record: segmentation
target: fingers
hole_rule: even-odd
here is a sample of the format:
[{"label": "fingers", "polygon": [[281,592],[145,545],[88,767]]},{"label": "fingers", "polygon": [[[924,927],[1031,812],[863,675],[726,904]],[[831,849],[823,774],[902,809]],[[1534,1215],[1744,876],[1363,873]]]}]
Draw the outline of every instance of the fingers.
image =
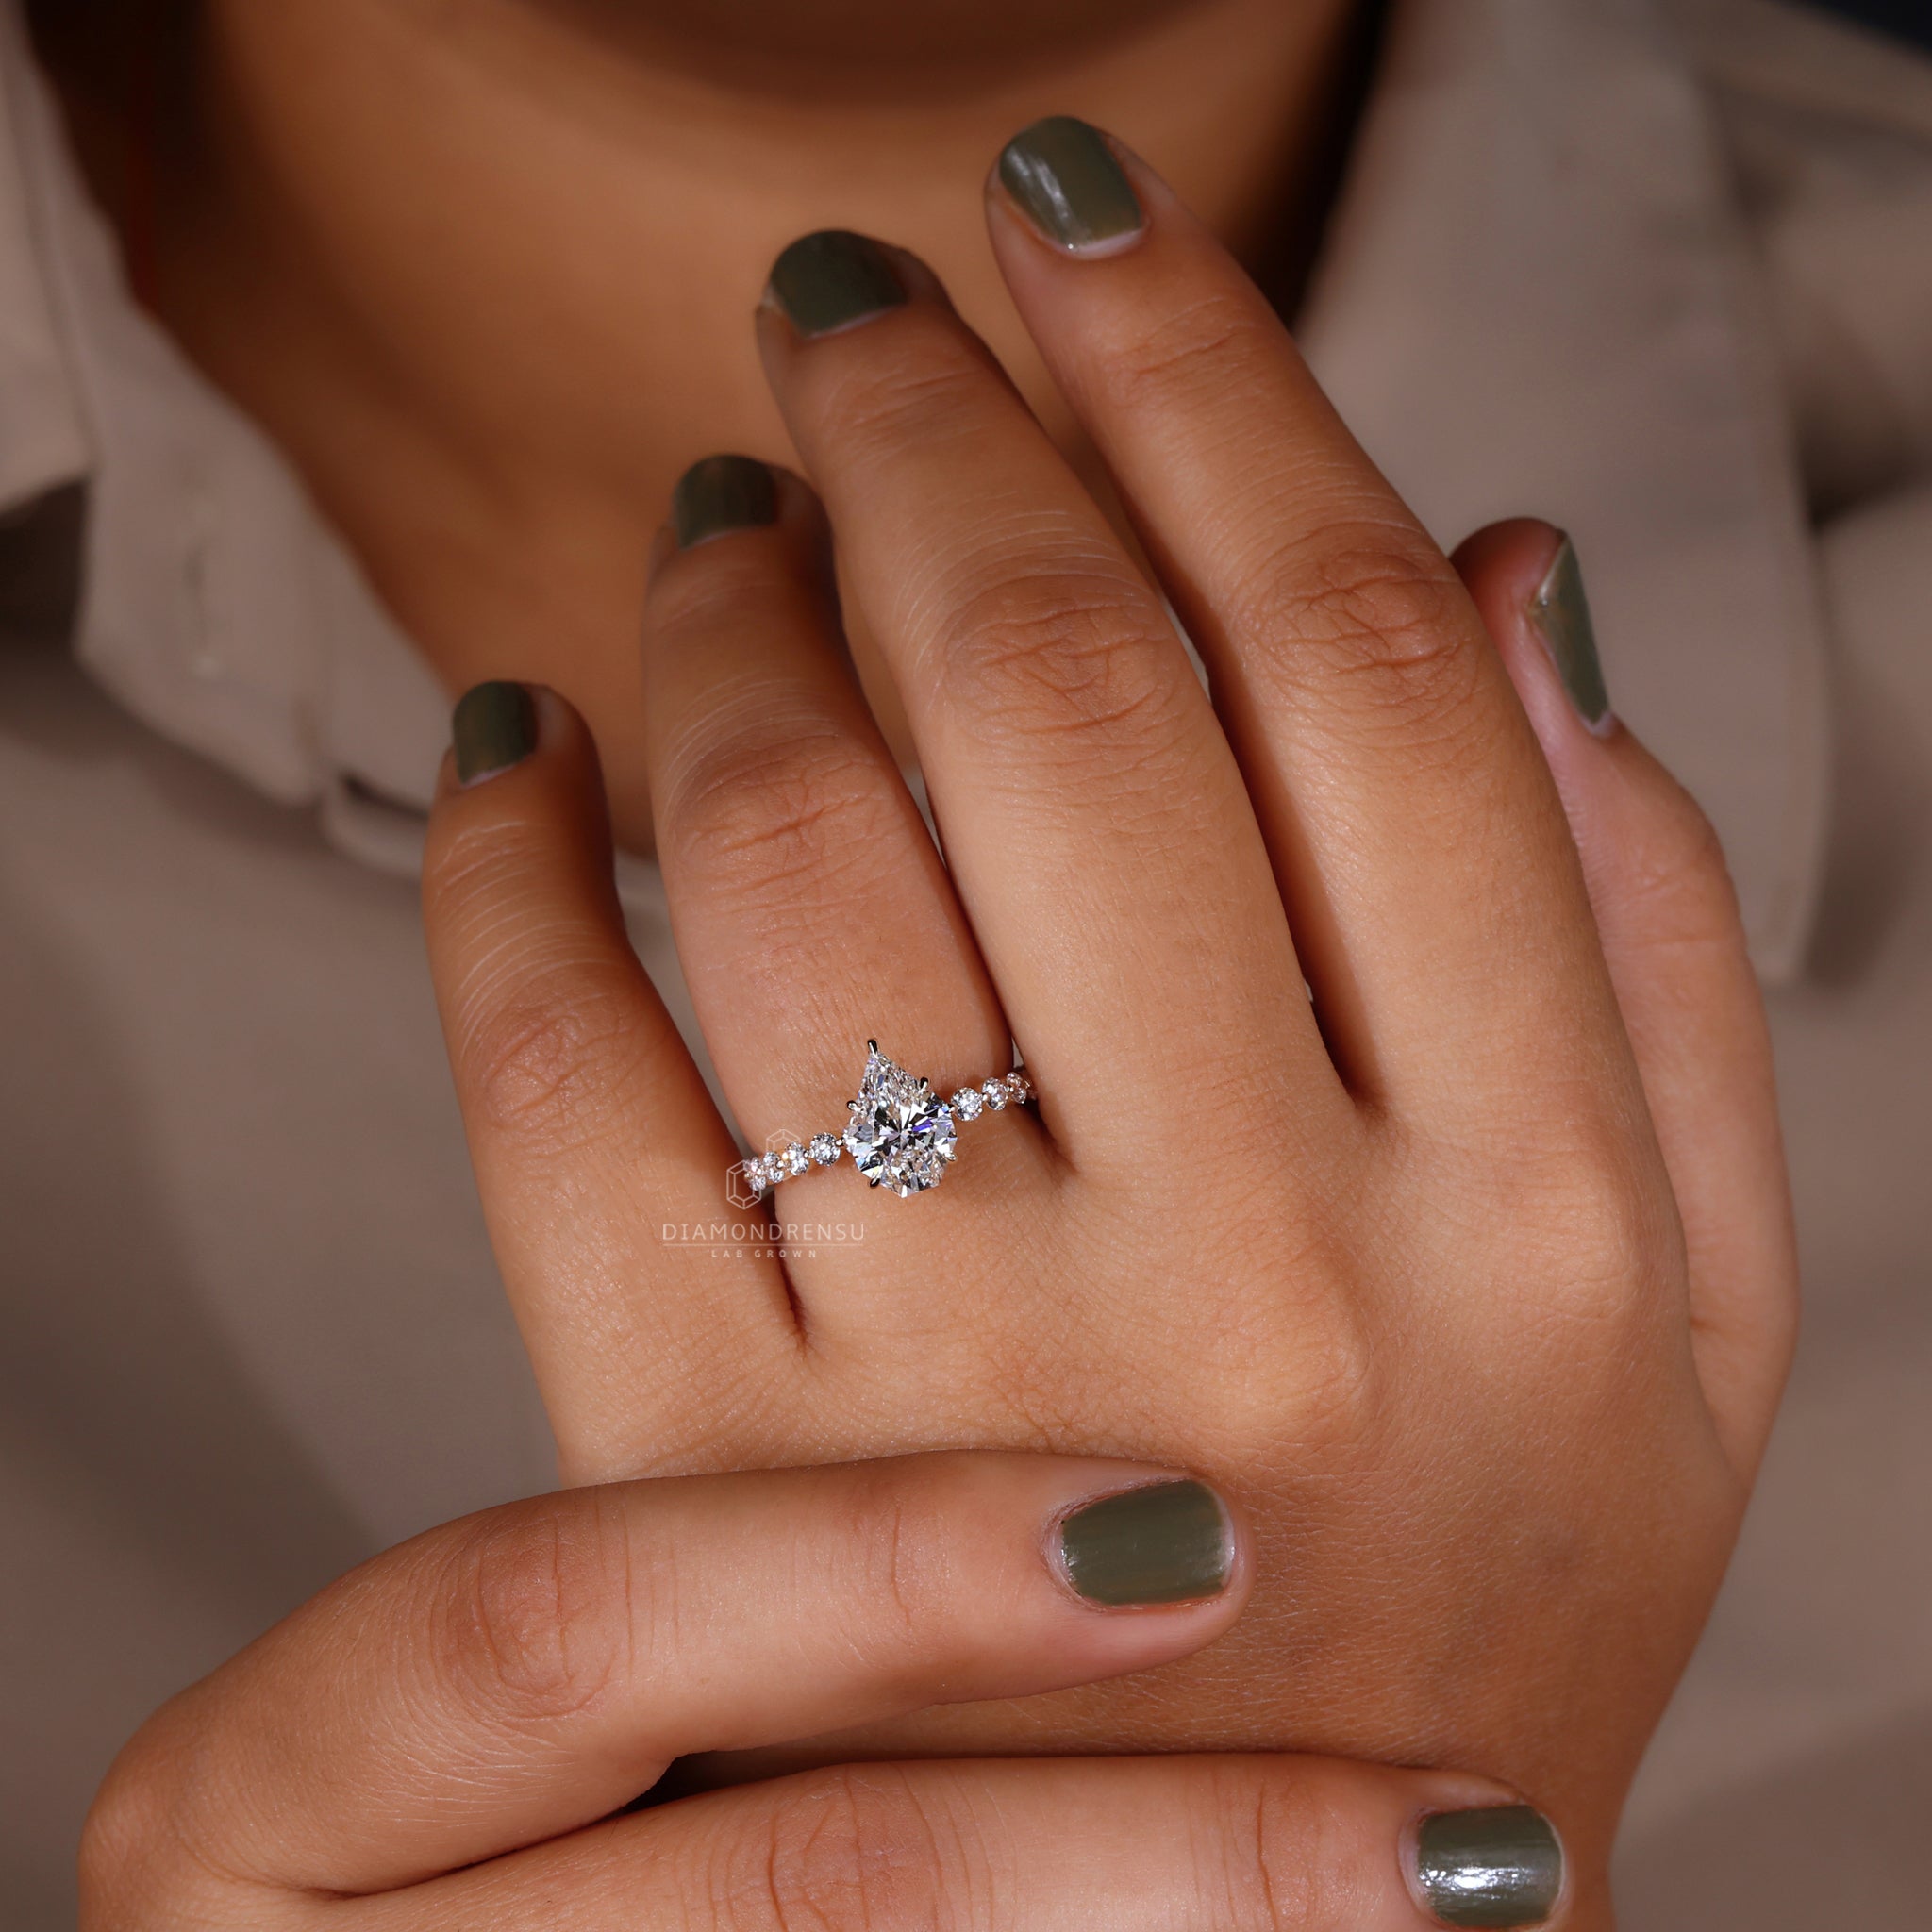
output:
[{"label": "fingers", "polygon": [[593,745],[577,715],[556,694],[501,683],[474,691],[457,709],[457,748],[440,784],[425,855],[424,897],[429,957],[463,1117],[494,1247],[572,1479],[638,1470],[640,1443],[672,1456],[691,1430],[722,1431],[716,1407],[695,1413],[684,1391],[697,1373],[720,1388],[743,1386],[747,1370],[791,1361],[796,1334],[776,1263],[720,1260],[710,1248],[657,1241],[662,1228],[707,1224],[728,1212],[723,1183],[737,1153],[674,1026],[628,944],[612,881],[609,834]]},{"label": "fingers", "polygon": [[1210,1490],[1132,1463],[956,1453],[858,1465],[586,1489],[489,1512],[429,1533],[353,1573],[161,1714],[132,1744],[104,1791],[92,1841],[135,1850],[94,1860],[128,1893],[175,1882],[183,1859],[249,1883],[336,1893],[381,1891],[586,1825],[647,1790],[675,1756],[789,1740],[949,1701],[1025,1695],[1142,1668],[1191,1652],[1233,1621],[1249,1581],[1245,1538]]},{"label": "fingers", "polygon": [[1776,1115],[1770,1041],[1730,882],[1713,832],[1692,800],[1610,712],[1574,553],[1551,526],[1524,519],[1486,528],[1458,549],[1456,560],[1502,654],[1555,775],[1581,859],[1595,922],[1680,1210],[1689,1252],[1692,1336],[1701,1382],[1735,1468],[1755,1472],[1790,1359],[1797,1307],[1794,1238]]},{"label": "fingers", "polygon": [[795,442],[838,529],[844,574],[903,692],[954,878],[1054,1126],[1076,1163],[1110,1157],[1144,1175],[1144,1133],[1182,1082],[1257,1104],[1256,1038],[1285,1042],[1313,1093],[1332,1088],[1251,809],[1224,740],[1160,606],[1090,498],[987,355],[917,263],[855,236],[817,236],[793,245],[776,264],[759,326],[768,375]]},{"label": "fingers", "polygon": [[1556,801],[1519,708],[1456,575],[1328,407],[1262,293],[1153,174],[1079,123],[1058,121],[1027,130],[1007,149],[989,192],[990,229],[1005,276],[1050,369],[1106,458],[1214,682],[1217,706],[1247,777],[1327,1036],[1357,1089],[1443,1122],[1471,1121],[1482,1097],[1516,1112],[1551,1087],[1552,1066],[1585,1064],[1610,1003]]},{"label": "fingers", "polygon": [[660,540],[646,610],[642,661],[654,819],[681,962],[728,1101],[754,1144],[841,1128],[871,1035],[891,1032],[887,1052],[937,1080],[941,1094],[1009,1066],[1008,1028],[930,836],[870,713],[845,654],[830,581],[829,533],[806,486],[744,458],[718,457],[696,465],[678,485],[675,532]]},{"label": "fingers", "polygon": [[986,1932],[1411,1932],[1433,1925],[1529,1926],[1561,1917],[1561,1847],[1543,1820],[1483,1780],[1320,1758],[1224,1757],[852,1765],[689,1801],[357,1909],[366,1932],[477,1924],[497,1932],[549,1932],[564,1898],[583,1932],[702,1927],[704,1932],[784,1932],[798,1926],[967,1926]]}]

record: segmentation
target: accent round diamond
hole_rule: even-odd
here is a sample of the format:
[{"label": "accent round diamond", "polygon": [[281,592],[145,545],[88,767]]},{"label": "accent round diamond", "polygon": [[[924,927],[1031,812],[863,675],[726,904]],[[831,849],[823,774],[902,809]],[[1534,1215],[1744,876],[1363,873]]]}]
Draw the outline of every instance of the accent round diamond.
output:
[{"label": "accent round diamond", "polygon": [[842,1148],[838,1138],[830,1134],[821,1133],[813,1137],[808,1144],[808,1151],[811,1161],[821,1166],[828,1166],[836,1163]]},{"label": "accent round diamond", "polygon": [[977,1118],[983,1110],[985,1101],[977,1088],[967,1087],[955,1093],[949,1105],[955,1115],[960,1120],[970,1122]]},{"label": "accent round diamond", "polygon": [[1035,1096],[1031,1082],[1023,1071],[1016,1070],[1006,1077],[1009,1097],[1016,1103],[1024,1104]]},{"label": "accent round diamond", "polygon": [[910,1074],[878,1053],[874,1042],[868,1059],[859,1091],[852,1106],[852,1118],[842,1138],[858,1168],[873,1186],[885,1186],[903,1198],[940,1183],[958,1148],[952,1110],[936,1097],[927,1082]]},{"label": "accent round diamond", "polygon": [[1003,1110],[1008,1103],[1008,1091],[1005,1080],[1001,1077],[985,1082],[981,1090],[986,1105],[996,1111]]},{"label": "accent round diamond", "polygon": [[793,1176],[805,1174],[811,1164],[809,1156],[805,1145],[793,1142],[781,1153],[774,1157],[781,1165],[784,1174]]}]

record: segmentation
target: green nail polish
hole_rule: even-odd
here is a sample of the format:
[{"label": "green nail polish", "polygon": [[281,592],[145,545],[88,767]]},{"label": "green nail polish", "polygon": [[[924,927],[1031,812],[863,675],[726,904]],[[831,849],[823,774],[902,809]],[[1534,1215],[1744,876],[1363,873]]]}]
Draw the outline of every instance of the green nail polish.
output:
[{"label": "green nail polish", "polygon": [[866,237],[844,231],[828,230],[808,235],[789,245],[773,264],[768,291],[800,335],[808,339],[848,327],[907,302],[907,291],[884,248]]},{"label": "green nail polish", "polygon": [[1461,1928],[1516,1928],[1540,1924],[1554,1911],[1562,1887],[1563,1858],[1560,1843],[1548,1821],[1527,1806],[1481,1808],[1439,1814],[1424,1820],[1418,1834],[1418,1887],[1429,1909],[1445,1925]]},{"label": "green nail polish", "polygon": [[476,685],[460,699],[454,710],[452,733],[458,781],[467,786],[521,763],[537,746],[537,719],[529,691],[521,684],[508,681],[493,681]]},{"label": "green nail polish", "polygon": [[709,538],[750,527],[768,526],[777,520],[778,501],[775,478],[767,464],[736,454],[708,457],[692,465],[679,479],[673,492],[673,522],[679,548],[689,549]]},{"label": "green nail polish", "polygon": [[1064,1575],[1076,1592],[1093,1603],[1113,1607],[1184,1602],[1216,1595],[1225,1587],[1233,1557],[1228,1520],[1215,1492],[1197,1481],[1173,1481],[1142,1487],[1087,1505],[1065,1518],[1059,1528]]},{"label": "green nail polish", "polygon": [[1145,217],[1132,187],[1104,136],[1090,125],[1072,117],[1058,116],[1040,121],[1014,137],[1001,153],[997,172],[1010,196],[1044,238],[1074,254],[1102,251],[1141,232]]},{"label": "green nail polish", "polygon": [[1575,550],[1566,535],[1544,578],[1530,600],[1529,615],[1545,644],[1574,707],[1589,728],[1600,731],[1610,720],[1611,710]]}]

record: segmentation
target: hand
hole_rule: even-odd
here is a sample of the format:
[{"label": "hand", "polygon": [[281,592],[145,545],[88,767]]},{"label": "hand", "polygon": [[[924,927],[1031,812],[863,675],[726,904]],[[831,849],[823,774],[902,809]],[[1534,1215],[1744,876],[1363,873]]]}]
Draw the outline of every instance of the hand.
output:
[{"label": "hand", "polygon": [[733,1142],[623,939],[593,751],[565,706],[489,691],[468,707],[465,786],[448,774],[433,824],[425,891],[433,964],[490,1224],[574,1480],[974,1444],[1160,1457],[1221,1483],[1254,1518],[1259,1586],[1242,1626],[1207,1656],[1126,1684],[874,1726],[827,1752],[1269,1746],[1484,1769],[1552,1812],[1594,1897],[1624,1787],[1715,1593],[1769,1424],[1790,1343],[1795,1278],[1762,1023],[1721,858],[1696,809],[1624,730],[1572,709],[1530,622],[1558,536],[1527,523],[1486,531],[1451,567],[1344,433],[1258,292],[1145,168],[1074,139],[1060,188],[1139,227],[1084,254],[1043,239],[1000,186],[990,196],[992,241],[1019,309],[1099,451],[1214,681],[1212,708],[1142,571],[919,263],[848,237],[788,250],[758,322],[772,386],[837,536],[841,580],[904,696],[947,858],[942,866],[847,668],[812,494],[740,464],[698,473],[658,546],[643,653],[653,804],[680,954],[724,1093],[754,1144],[838,1124],[868,1034],[947,1092],[1024,1055],[1042,1105],[974,1124],[945,1185],[908,1202],[866,1192],[848,1163],[785,1183],[776,1210],[791,1222],[863,1224],[863,1243],[718,1254],[661,1234],[719,1220]]},{"label": "hand", "polygon": [[[1486,1780],[1288,1758],[924,1764],[836,1769],[617,1817],[681,1752],[780,1740],[950,1698],[1024,1694],[1170,1659],[1208,1641],[1238,1615],[1250,1570],[1245,1540],[1209,1491],[1130,1465],[1005,1456],[955,1456],[771,1474],[718,1476],[587,1490],[488,1512],[420,1538],[348,1575],[149,1723],[119,1760],[92,1815],[83,1859],[83,1932],[256,1931],[655,1927],[776,1932],[787,1926],[968,1924],[987,1928],[1196,1926],[1203,1932],[1403,1932],[1430,1924],[1423,1899],[1454,1912],[1509,1876],[1465,1855],[1487,1826],[1537,1827]],[[1541,1915],[1561,1870],[1549,1840],[1516,1872],[1514,1924]]]}]

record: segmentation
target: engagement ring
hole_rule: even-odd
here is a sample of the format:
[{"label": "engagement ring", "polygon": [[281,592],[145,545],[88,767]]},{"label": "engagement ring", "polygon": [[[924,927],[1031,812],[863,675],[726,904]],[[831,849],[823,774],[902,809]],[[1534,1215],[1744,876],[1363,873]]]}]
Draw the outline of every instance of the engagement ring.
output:
[{"label": "engagement ring", "polygon": [[911,1074],[882,1055],[873,1040],[858,1095],[848,1106],[852,1117],[841,1134],[825,1133],[745,1161],[741,1172],[758,1195],[784,1179],[836,1163],[845,1151],[872,1186],[887,1188],[903,1198],[938,1185],[957,1153],[957,1124],[1034,1099],[1034,1090],[1024,1072],[1018,1071],[961,1089],[941,1102],[927,1080]]}]

